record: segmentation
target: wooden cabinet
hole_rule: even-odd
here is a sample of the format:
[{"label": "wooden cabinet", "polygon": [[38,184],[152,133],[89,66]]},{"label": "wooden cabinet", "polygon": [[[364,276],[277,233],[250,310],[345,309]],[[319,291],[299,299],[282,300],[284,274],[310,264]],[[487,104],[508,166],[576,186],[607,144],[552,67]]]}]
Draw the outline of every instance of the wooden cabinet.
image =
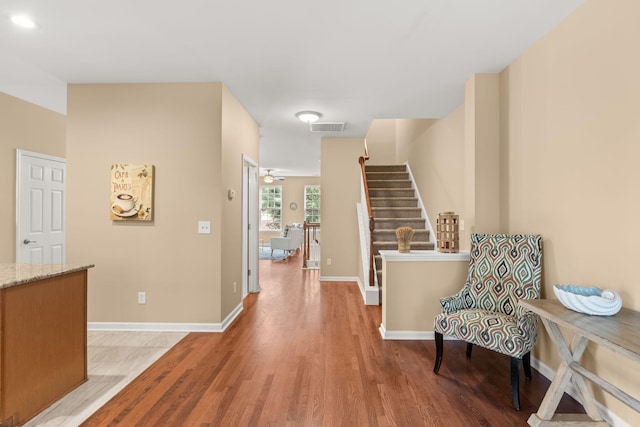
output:
[{"label": "wooden cabinet", "polygon": [[0,289],[0,424],[21,425],[64,395],[87,380],[87,269],[40,279]]}]

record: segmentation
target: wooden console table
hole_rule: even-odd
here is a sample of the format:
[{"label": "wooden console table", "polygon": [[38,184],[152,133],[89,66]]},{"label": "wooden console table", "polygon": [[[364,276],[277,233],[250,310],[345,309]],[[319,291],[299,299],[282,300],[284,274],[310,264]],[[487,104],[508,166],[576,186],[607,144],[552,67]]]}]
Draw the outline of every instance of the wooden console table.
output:
[{"label": "wooden console table", "polygon": [[[589,341],[593,342],[634,361],[640,362],[640,312],[623,308],[615,316],[593,316],[580,313],[567,309],[557,300],[520,300],[519,305],[539,315],[553,342],[562,360],[537,413],[531,415],[528,422],[531,427],[556,425],[571,426],[585,425],[592,426],[607,426],[596,405],[595,399],[585,380],[589,380],[636,411],[640,413],[640,401],[584,368],[579,363]],[[554,414],[561,398],[572,381],[581,395],[586,414]],[[560,326],[574,334],[569,345],[561,333]]]},{"label": "wooden console table", "polygon": [[0,426],[19,426],[87,380],[87,269],[94,265],[56,265],[0,264]]}]

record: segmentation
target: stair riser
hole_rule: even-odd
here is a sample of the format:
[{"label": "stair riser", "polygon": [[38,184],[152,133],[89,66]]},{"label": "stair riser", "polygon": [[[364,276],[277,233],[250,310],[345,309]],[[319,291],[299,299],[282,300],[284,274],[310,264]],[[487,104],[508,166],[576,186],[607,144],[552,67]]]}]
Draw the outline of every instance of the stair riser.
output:
[{"label": "stair riser", "polygon": [[[397,242],[374,242],[374,253],[378,253],[381,250],[398,250]],[[435,246],[433,243],[427,242],[412,242],[409,249],[416,250],[433,250]]]},{"label": "stair riser", "polygon": [[[385,231],[374,231],[374,242],[392,242],[397,241],[397,237],[394,230]],[[429,241],[429,230],[414,230],[414,234],[412,238],[413,241]]]},{"label": "stair riser", "polygon": [[374,221],[375,227],[377,229],[392,229],[394,230],[399,227],[406,226],[411,227],[415,229],[425,229],[425,225],[426,223],[425,219],[420,219],[417,218],[413,219],[379,219]]},{"label": "stair riser", "polygon": [[382,180],[370,180],[372,181],[367,181],[369,189],[388,188],[411,188],[411,181],[407,180],[388,181]]},{"label": "stair riser", "polygon": [[377,200],[375,199],[370,199],[372,207],[408,207],[410,208],[418,206],[418,202],[416,198],[410,199],[402,199],[398,200],[381,198]]},{"label": "stair riser", "polygon": [[373,188],[369,188],[369,198],[384,197],[414,197],[415,193],[413,189],[387,189],[381,188],[375,189]]},{"label": "stair riser", "polygon": [[372,208],[372,213],[374,218],[415,218],[420,217],[422,211],[418,208],[395,208],[397,209],[389,208]]},{"label": "stair riser", "polygon": [[405,172],[406,170],[406,166],[404,165],[366,165],[365,168],[365,172]]},{"label": "stair riser", "polygon": [[406,172],[366,172],[367,181],[372,180],[409,180],[409,174]]}]

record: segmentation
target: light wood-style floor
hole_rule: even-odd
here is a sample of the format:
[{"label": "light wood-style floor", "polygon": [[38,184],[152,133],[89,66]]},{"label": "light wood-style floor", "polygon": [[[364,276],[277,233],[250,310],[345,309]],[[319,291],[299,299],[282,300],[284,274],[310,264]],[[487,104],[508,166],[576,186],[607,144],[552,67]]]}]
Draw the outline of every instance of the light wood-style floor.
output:
[{"label": "light wood-style floor", "polygon": [[[260,261],[261,292],[249,295],[244,302],[244,312],[225,333],[190,333],[82,424],[88,426],[435,426],[526,426],[529,415],[536,411],[550,382],[534,370],[533,380],[521,382],[521,412],[512,409],[509,381],[509,358],[477,347],[471,360],[466,360],[464,343],[446,340],[443,364],[438,376],[432,372],[435,354],[434,341],[383,341],[378,331],[381,320],[381,307],[364,306],[357,284],[349,282],[319,282],[319,270],[301,270],[301,255],[295,255],[284,261]],[[559,412],[580,412],[582,407],[565,395]]]},{"label": "light wood-style floor", "polygon": [[179,341],[187,335],[186,333],[89,331],[87,337],[88,381],[52,405],[46,410],[26,423],[24,427],[70,427],[79,425]]}]

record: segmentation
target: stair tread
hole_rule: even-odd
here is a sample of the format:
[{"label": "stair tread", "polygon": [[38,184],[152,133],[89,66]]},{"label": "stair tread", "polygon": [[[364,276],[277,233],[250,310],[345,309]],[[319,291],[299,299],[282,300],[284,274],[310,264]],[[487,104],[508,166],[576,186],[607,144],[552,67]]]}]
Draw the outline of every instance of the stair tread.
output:
[{"label": "stair tread", "polygon": [[[380,232],[393,232],[395,233],[396,228],[377,228],[373,231]],[[429,231],[428,229],[424,228],[414,228],[415,233],[416,232],[420,232]]]},{"label": "stair tread", "polygon": [[379,217],[375,218],[375,221],[398,221],[425,220],[425,218],[419,217],[405,217],[401,218],[393,217]]},{"label": "stair tread", "polygon": [[[374,245],[396,245],[399,243],[396,241],[374,241]],[[411,243],[412,247],[414,245],[426,245],[431,243],[433,242],[427,241],[416,241],[412,240]]]}]

